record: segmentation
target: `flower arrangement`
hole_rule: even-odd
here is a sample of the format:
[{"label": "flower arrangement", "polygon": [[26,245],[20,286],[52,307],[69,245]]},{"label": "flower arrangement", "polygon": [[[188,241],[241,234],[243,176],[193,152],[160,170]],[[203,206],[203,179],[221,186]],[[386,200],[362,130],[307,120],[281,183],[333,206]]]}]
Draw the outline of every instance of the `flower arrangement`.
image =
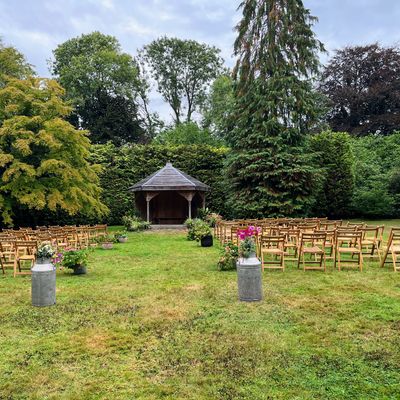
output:
[{"label": "flower arrangement", "polygon": [[222,252],[221,257],[220,257],[217,265],[219,270],[224,271],[231,270],[236,268],[236,262],[239,254],[238,251],[238,246],[236,245],[232,242],[229,242],[223,247]]},{"label": "flower arrangement", "polygon": [[122,231],[118,231],[114,233],[114,243],[125,242],[126,242],[128,237],[127,232],[126,230]]},{"label": "flower arrangement", "polygon": [[103,235],[97,238],[96,241],[96,242],[100,244],[107,243],[114,243],[115,239],[114,235],[106,234],[108,235]]},{"label": "flower arrangement", "polygon": [[239,229],[237,232],[238,237],[241,241],[239,248],[239,255],[244,258],[248,258],[251,254],[256,252],[255,237],[261,233],[261,227],[250,226],[246,229]]},{"label": "flower arrangement", "polygon": [[37,258],[40,259],[52,259],[56,252],[54,248],[49,244],[42,244],[38,249],[37,254]]}]

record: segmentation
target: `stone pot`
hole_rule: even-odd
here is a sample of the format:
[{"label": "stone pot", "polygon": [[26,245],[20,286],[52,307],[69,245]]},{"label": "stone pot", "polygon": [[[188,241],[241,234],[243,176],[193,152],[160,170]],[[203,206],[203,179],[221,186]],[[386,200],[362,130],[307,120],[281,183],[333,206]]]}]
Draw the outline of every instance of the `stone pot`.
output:
[{"label": "stone pot", "polygon": [[213,245],[213,239],[212,235],[210,235],[203,237],[201,240],[201,247],[212,247]]},{"label": "stone pot", "polygon": [[263,297],[262,284],[262,272],[261,263],[259,259],[257,258],[255,253],[251,253],[248,258],[239,258],[237,265],[238,289],[238,296],[240,301],[252,302],[257,301],[261,301]]},{"label": "stone pot", "polygon": [[118,239],[119,243],[126,243],[128,239],[128,237],[119,237]]},{"label": "stone pot", "polygon": [[111,242],[106,242],[102,243],[102,248],[105,250],[109,250],[113,248],[113,243]]},{"label": "stone pot", "polygon": [[78,275],[87,274],[87,269],[86,265],[78,265],[73,268],[73,273],[74,275]]}]

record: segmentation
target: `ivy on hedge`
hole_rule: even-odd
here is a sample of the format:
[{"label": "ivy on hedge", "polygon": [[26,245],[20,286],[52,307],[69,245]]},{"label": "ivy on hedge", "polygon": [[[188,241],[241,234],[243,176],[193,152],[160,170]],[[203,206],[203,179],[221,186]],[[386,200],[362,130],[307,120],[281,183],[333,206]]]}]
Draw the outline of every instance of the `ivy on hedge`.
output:
[{"label": "ivy on hedge", "polygon": [[117,147],[110,143],[104,145],[92,145],[92,162],[99,164],[103,167],[100,177],[103,190],[102,201],[109,207],[110,211],[107,223],[120,225],[123,215],[134,212],[133,194],[126,189],[130,186],[171,162],[174,166],[210,186],[212,190],[207,195],[207,204],[210,209],[225,215],[229,214],[225,208],[225,189],[223,168],[228,149],[224,148],[217,148],[205,145],[128,145]]}]

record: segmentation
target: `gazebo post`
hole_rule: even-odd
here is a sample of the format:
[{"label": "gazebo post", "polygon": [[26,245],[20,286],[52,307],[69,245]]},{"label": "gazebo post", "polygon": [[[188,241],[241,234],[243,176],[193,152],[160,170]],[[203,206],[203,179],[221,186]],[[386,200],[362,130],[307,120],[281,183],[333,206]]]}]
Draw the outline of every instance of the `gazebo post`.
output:
[{"label": "gazebo post", "polygon": [[150,222],[150,201],[160,193],[158,192],[149,192],[145,194],[146,204],[146,210],[147,222]]}]

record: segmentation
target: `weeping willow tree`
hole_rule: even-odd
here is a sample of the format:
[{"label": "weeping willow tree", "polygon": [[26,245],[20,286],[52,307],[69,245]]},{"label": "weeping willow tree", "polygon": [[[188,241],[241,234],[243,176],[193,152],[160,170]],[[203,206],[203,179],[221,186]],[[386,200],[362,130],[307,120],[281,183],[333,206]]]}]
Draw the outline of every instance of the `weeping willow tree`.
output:
[{"label": "weeping willow tree", "polygon": [[236,216],[245,217],[296,215],[303,214],[311,202],[313,190],[318,180],[304,146],[304,140],[310,128],[316,121],[319,109],[312,87],[313,81],[319,70],[319,52],[324,51],[323,45],[316,37],[312,29],[316,20],[304,6],[301,0],[244,0],[239,7],[244,14],[236,28],[238,35],[234,45],[235,54],[238,58],[234,71],[235,87],[235,107],[231,116],[234,126],[228,137],[232,150],[227,167],[227,175],[232,189],[229,200],[232,208]]}]

